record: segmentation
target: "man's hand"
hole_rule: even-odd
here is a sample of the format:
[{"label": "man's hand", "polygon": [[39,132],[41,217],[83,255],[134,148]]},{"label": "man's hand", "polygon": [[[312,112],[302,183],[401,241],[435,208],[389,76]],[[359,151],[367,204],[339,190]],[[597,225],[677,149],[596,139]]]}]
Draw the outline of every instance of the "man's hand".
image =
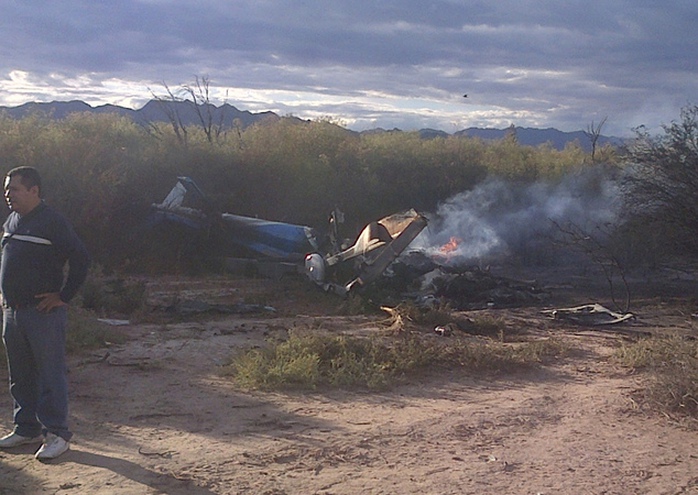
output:
[{"label": "man's hand", "polygon": [[39,303],[37,305],[37,309],[41,312],[47,313],[55,308],[68,305],[63,301],[61,299],[59,293],[43,293],[35,296],[35,298],[40,299]]}]

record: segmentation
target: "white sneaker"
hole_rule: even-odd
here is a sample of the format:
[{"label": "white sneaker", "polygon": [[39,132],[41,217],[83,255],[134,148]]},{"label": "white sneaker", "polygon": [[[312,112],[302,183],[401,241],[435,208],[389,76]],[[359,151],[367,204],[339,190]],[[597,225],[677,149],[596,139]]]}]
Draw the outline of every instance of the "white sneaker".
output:
[{"label": "white sneaker", "polygon": [[15,432],[13,432],[1,438],[0,439],[0,448],[10,448],[32,443],[36,443],[42,440],[42,436],[31,437],[27,437],[20,435]]},{"label": "white sneaker", "polygon": [[42,461],[47,460],[54,459],[61,455],[69,449],[69,442],[65,440],[61,437],[49,432],[46,437],[42,445],[36,453],[35,458]]}]

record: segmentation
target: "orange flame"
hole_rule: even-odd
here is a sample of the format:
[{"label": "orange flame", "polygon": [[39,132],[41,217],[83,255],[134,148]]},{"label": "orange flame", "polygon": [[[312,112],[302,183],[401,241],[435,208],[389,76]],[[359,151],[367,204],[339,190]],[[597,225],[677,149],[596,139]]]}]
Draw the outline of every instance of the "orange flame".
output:
[{"label": "orange flame", "polygon": [[442,246],[439,250],[440,254],[447,255],[451,254],[458,249],[458,245],[463,241],[459,237],[452,236],[448,242]]}]

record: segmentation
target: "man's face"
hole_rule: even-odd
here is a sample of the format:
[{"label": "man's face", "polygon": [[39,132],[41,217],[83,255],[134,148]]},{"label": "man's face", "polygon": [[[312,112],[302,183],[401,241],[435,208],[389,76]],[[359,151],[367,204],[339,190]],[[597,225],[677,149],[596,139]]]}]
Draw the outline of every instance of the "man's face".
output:
[{"label": "man's face", "polygon": [[20,175],[14,175],[11,177],[6,177],[4,183],[4,194],[6,202],[10,210],[17,212],[21,216],[29,212],[40,203],[38,186],[33,186],[28,188],[22,183]]}]

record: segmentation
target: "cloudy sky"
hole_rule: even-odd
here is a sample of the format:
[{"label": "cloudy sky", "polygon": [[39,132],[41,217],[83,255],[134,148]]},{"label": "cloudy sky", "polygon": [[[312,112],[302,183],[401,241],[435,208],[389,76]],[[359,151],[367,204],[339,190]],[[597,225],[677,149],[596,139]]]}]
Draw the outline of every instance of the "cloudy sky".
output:
[{"label": "cloudy sky", "polygon": [[642,124],[653,130],[676,119],[682,107],[698,103],[698,3],[694,0],[255,0],[0,0],[0,106],[16,106],[26,102],[80,99],[94,106],[109,103],[139,109],[150,97],[194,83],[197,77],[209,78],[213,104],[227,102],[245,111],[267,111],[307,118],[330,117],[355,130],[378,127],[410,130],[429,127],[451,132],[469,127],[553,127],[567,131],[583,130],[607,117],[603,134],[623,136]]}]

